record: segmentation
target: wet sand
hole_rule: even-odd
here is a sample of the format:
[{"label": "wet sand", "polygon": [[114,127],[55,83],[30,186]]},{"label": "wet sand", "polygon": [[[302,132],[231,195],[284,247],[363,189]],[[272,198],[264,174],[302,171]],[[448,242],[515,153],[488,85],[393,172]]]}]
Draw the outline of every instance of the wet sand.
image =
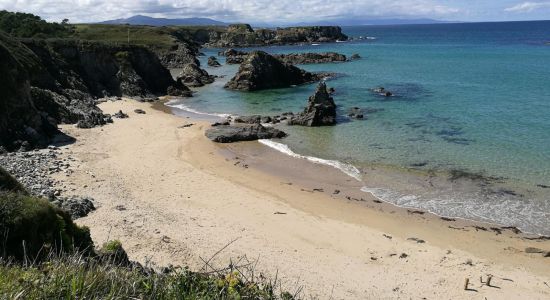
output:
[{"label": "wet sand", "polygon": [[[132,259],[159,265],[187,265],[196,271],[205,265],[201,258],[208,258],[231,242],[212,262],[217,266],[227,266],[231,260],[243,258],[258,260],[257,271],[273,277],[277,274],[285,288],[292,290],[299,286],[303,287],[302,295],[326,299],[413,298],[444,299],[550,299],[550,260],[539,253],[524,253],[527,246],[550,251],[550,241],[524,239],[529,237],[506,230],[499,234],[489,229],[491,225],[458,220],[446,221],[434,215],[395,207],[358,190],[360,183],[333,168],[292,158],[254,142],[228,145],[215,144],[206,139],[203,132],[210,126],[204,121],[182,118],[154,108],[149,104],[126,100],[100,104],[105,112],[112,113],[121,109],[130,115],[130,119],[116,120],[114,124],[88,130],[64,126],[63,131],[77,139],[76,143],[63,148],[63,153],[77,159],[79,166],[71,176],[60,176],[65,190],[77,194],[94,196],[98,210],[77,222],[91,227],[92,237],[97,245],[111,239],[120,239]],[[479,279],[493,275],[492,287],[483,285]],[[140,116],[132,112],[138,107],[148,113]],[[469,290],[463,290],[466,277],[470,280]]]}]

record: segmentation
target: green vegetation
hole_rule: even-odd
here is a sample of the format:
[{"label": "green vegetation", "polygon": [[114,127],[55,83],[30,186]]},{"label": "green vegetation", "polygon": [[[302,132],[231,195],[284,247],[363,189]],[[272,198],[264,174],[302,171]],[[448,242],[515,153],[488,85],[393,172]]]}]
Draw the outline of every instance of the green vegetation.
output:
[{"label": "green vegetation", "polygon": [[256,283],[248,281],[245,276],[236,271],[227,273],[223,275],[210,275],[191,272],[185,269],[163,274],[148,272],[138,268],[133,269],[101,262],[100,260],[84,259],[79,255],[66,255],[59,258],[53,258],[47,262],[27,267],[0,262],[0,298],[7,299],[158,299],[293,299],[293,295],[286,293],[277,296],[271,283]]},{"label": "green vegetation", "polygon": [[69,37],[72,33],[72,27],[65,22],[61,24],[57,23],[49,23],[43,20],[38,16],[26,13],[16,13],[3,10],[0,13],[0,29],[15,37],[36,38]]},{"label": "green vegetation", "polygon": [[52,205],[48,201],[21,193],[15,193],[0,191],[0,198],[0,251],[0,257],[12,257],[20,261],[28,259],[32,260],[44,258],[46,254],[51,252],[56,253],[64,252],[71,253],[77,250],[88,252],[93,250],[93,245],[88,228],[77,226],[66,212]]},{"label": "green vegetation", "polygon": [[122,45],[127,45],[129,36],[130,45],[142,45],[155,48],[170,48],[176,45],[176,40],[171,34],[171,30],[166,27],[140,26],[116,25],[94,24],[79,24],[75,26],[75,35],[78,39],[100,41]]},{"label": "green vegetation", "polygon": [[5,191],[16,192],[24,194],[27,194],[27,192],[23,186],[4,169],[0,166],[0,191]]},{"label": "green vegetation", "polygon": [[96,254],[87,228],[81,228],[75,225],[68,214],[50,204],[45,200],[28,196],[20,184],[4,170],[0,170],[0,299],[277,299],[288,300],[295,299],[295,296],[287,292],[276,293],[276,282],[270,282],[261,277],[259,281],[250,268],[251,264],[241,266],[233,265],[223,270],[206,273],[191,272],[187,269],[172,268],[161,274],[130,262],[119,240],[107,242]]}]

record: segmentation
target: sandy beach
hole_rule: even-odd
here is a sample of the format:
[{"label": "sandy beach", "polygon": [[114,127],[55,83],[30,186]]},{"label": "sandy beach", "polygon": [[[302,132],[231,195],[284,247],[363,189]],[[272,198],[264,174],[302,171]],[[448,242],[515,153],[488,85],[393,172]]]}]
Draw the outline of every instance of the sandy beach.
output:
[{"label": "sandy beach", "polygon": [[[100,107],[106,114],[121,110],[129,114],[129,119],[116,119],[114,124],[92,129],[78,129],[71,125],[62,126],[62,131],[77,139],[74,144],[62,147],[62,154],[76,159],[74,172],[68,175],[58,174],[61,186],[67,193],[93,196],[98,210],[76,222],[90,227],[96,245],[115,239],[121,240],[131,259],[160,266],[183,265],[198,271],[207,259],[226,246],[212,261],[213,266],[223,267],[244,257],[257,262],[256,270],[271,278],[277,277],[286,289],[292,291],[302,288],[300,295],[305,298],[340,299],[550,299],[550,258],[540,253],[526,253],[525,249],[529,247],[550,251],[550,240],[528,239],[507,229],[498,234],[487,225],[459,220],[446,221],[434,215],[393,207],[359,191],[357,181],[343,176],[337,169],[291,158],[254,142],[231,145],[214,144],[204,137],[208,122],[172,115],[158,103],[152,105],[131,100],[101,103]],[[492,276],[491,287],[484,284],[488,276]],[[468,290],[463,289],[466,277],[470,281]],[[138,108],[144,110],[146,114],[133,113]]]}]

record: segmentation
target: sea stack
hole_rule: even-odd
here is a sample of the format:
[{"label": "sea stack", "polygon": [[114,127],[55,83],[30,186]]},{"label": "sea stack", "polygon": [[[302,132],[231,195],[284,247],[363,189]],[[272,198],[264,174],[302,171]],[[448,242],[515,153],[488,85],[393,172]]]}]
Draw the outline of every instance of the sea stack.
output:
[{"label": "sea stack", "polygon": [[320,82],[314,94],[309,97],[308,105],[303,112],[291,118],[291,120],[287,123],[290,125],[297,125],[314,127],[317,126],[331,126],[336,124],[336,106],[333,99],[328,92],[325,82]]},{"label": "sea stack", "polygon": [[224,87],[228,89],[244,91],[253,91],[274,88],[282,88],[317,81],[329,75],[327,74],[317,74],[311,73],[289,64],[286,64],[269,54],[262,51],[251,51],[248,55],[239,68],[237,73]]}]

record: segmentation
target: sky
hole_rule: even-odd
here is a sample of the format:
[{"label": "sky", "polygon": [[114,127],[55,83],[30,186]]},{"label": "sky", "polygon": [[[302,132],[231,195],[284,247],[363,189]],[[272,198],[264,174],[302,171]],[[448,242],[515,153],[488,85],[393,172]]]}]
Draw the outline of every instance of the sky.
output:
[{"label": "sky", "polygon": [[386,18],[400,18],[404,19],[425,18],[450,21],[500,21],[523,20],[550,20],[550,0],[535,0],[531,1],[513,0],[170,0],[4,0],[0,0],[0,10],[27,12],[38,15],[49,21],[60,21],[66,17],[72,22],[93,22],[128,17],[138,14],[156,17],[178,18],[191,17],[206,17],[227,22],[240,22],[280,24],[298,22],[328,21],[342,18],[363,19]]}]

